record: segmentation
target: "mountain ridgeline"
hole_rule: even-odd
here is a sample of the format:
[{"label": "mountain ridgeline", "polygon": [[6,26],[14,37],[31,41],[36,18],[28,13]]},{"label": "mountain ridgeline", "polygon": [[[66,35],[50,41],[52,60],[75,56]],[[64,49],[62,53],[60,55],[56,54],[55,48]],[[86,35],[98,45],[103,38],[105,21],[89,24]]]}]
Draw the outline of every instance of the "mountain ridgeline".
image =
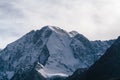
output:
[{"label": "mountain ridgeline", "polygon": [[79,69],[71,76],[65,80],[120,80],[120,37],[118,37],[118,38],[113,45],[109,48],[107,50],[103,56],[90,67],[87,71],[80,73],[81,70]]},{"label": "mountain ridgeline", "polygon": [[57,27],[51,26],[46,26],[42,28],[42,29],[34,31],[34,30],[28,33],[19,39],[12,43],[7,45],[5,49],[2,49],[2,51],[0,51],[0,80],[47,80],[57,80],[64,79],[70,75],[75,71],[78,69],[79,69],[83,72],[87,70],[92,64],[100,58],[109,47],[113,44],[115,40],[103,41],[89,41],[86,37],[81,34],[80,34],[75,31],[67,32],[64,30]]}]

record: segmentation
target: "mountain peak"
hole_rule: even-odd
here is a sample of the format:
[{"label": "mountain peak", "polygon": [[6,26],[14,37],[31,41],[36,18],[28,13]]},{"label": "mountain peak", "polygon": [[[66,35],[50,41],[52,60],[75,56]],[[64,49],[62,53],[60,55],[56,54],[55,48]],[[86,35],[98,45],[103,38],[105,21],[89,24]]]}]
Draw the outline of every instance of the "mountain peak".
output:
[{"label": "mountain peak", "polygon": [[69,35],[72,37],[77,36],[75,35],[80,34],[76,31],[73,31],[69,32]]},{"label": "mountain peak", "polygon": [[52,27],[53,26],[47,25],[45,26],[44,26],[40,29],[50,29],[51,31]]},{"label": "mountain peak", "polygon": [[[34,31],[34,30],[28,33],[16,41],[8,45],[4,50],[0,51],[0,80],[5,80],[4,77],[9,80],[36,80],[34,79],[28,78],[28,76],[31,77],[31,74],[35,75],[39,73],[35,73],[35,67],[40,67],[39,63],[43,65],[44,67],[45,72],[47,72],[51,74],[49,75],[53,74],[60,73],[69,75],[73,73],[76,69],[81,68],[87,68],[95,61],[91,52],[91,48],[88,47],[93,47],[93,46],[89,46],[89,44],[91,45],[91,42],[87,40],[86,39],[83,35],[75,31],[73,31],[69,33],[62,29],[58,27],[54,26],[45,26],[39,30]],[[72,37],[71,38],[70,34],[70,33],[76,36]],[[108,47],[104,46],[105,49]],[[1,75],[1,74],[5,74],[6,75]],[[95,50],[96,46],[95,48],[92,48]],[[99,51],[98,51],[98,52],[102,53]],[[107,44],[110,45],[112,44]],[[10,74],[12,73],[13,75]],[[37,65],[38,63],[38,66]],[[23,79],[24,78],[26,79]]]},{"label": "mountain peak", "polygon": [[45,26],[40,30],[49,30],[56,33],[61,34],[67,34],[68,36],[68,32],[56,26],[52,26],[48,25],[46,26]]},{"label": "mountain peak", "polygon": [[62,29],[56,26],[53,26],[47,25],[42,28],[43,29],[49,29],[54,31],[55,30],[62,30]]}]

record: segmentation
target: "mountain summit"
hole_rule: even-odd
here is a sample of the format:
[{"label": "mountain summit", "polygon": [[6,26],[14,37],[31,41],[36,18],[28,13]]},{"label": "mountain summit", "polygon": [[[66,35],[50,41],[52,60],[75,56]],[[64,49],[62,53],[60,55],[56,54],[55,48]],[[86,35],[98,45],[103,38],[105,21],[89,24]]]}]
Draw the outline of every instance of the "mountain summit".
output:
[{"label": "mountain summit", "polygon": [[49,79],[53,78],[54,79],[62,77],[61,78],[67,77],[67,76],[72,74],[75,70],[79,68],[84,69],[89,68],[95,61],[99,59],[100,56],[104,53],[106,49],[110,47],[114,41],[115,40],[105,41],[90,41],[85,37],[83,35],[76,32],[67,32],[64,30],[54,26],[46,26],[42,28],[42,29],[34,31],[34,30],[28,33],[19,39],[12,43],[7,45],[7,47],[1,51],[0,52],[0,80],[45,80],[46,78]]}]

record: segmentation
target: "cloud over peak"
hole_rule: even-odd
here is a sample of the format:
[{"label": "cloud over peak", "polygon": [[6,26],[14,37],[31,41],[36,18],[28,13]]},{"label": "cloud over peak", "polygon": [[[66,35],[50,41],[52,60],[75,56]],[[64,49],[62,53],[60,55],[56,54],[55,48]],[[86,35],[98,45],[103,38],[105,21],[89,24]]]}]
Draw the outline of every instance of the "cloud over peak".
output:
[{"label": "cloud over peak", "polygon": [[[15,0],[9,1],[11,0],[0,0],[0,34],[5,35],[7,36],[1,36],[0,39],[0,45],[3,44],[0,47],[4,46],[9,43],[33,29],[40,29],[41,26],[48,25],[59,26],[64,29],[69,31],[74,30],[78,31],[78,32],[83,34],[87,36],[87,37],[92,40],[99,39],[103,39],[101,40],[115,38],[120,34],[120,26],[119,28],[120,22],[119,24],[120,18],[120,1],[118,0],[58,0]],[[4,43],[4,39],[8,39],[8,41]]]}]

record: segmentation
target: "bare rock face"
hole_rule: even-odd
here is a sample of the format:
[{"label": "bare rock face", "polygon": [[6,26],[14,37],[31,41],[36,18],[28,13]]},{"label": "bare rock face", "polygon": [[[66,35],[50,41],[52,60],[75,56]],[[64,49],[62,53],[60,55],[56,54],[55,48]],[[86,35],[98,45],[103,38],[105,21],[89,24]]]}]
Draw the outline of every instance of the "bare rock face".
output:
[{"label": "bare rock face", "polygon": [[80,75],[76,73],[75,72],[72,76],[74,77],[66,79],[69,80],[120,80],[120,37],[118,37],[118,38],[113,44],[110,48],[108,48],[104,55],[97,61],[86,71],[82,74]]}]

